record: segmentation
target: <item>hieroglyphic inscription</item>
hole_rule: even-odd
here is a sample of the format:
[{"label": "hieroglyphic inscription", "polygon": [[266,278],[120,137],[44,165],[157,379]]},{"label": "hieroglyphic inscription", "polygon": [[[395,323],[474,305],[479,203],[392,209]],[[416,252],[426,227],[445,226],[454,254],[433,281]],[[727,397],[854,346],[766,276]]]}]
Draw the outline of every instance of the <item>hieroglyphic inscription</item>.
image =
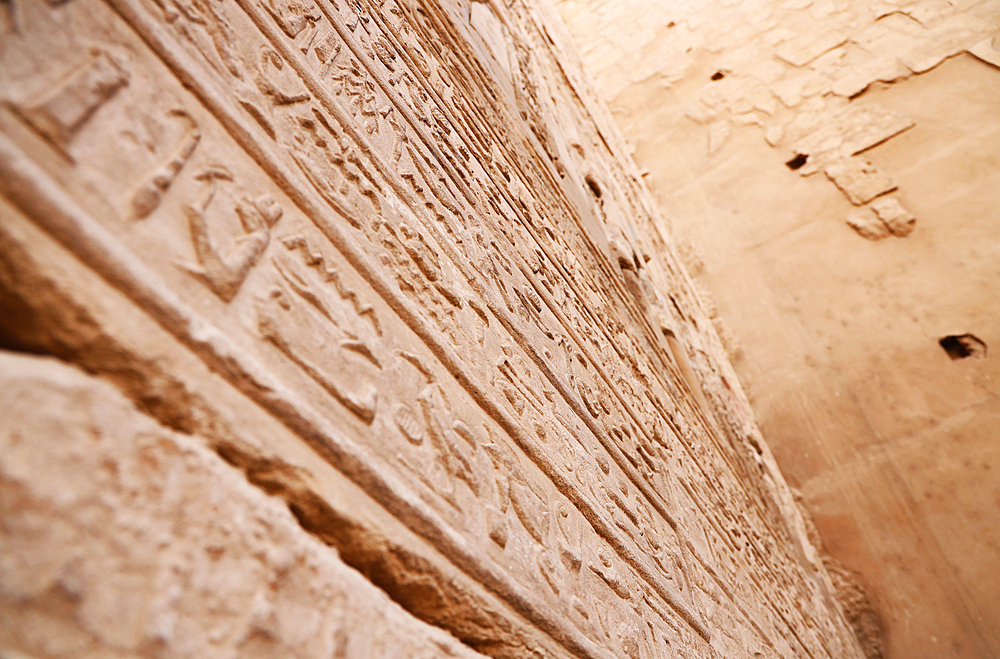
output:
[{"label": "hieroglyphic inscription", "polygon": [[205,183],[206,190],[201,201],[195,205],[184,205],[183,210],[187,219],[198,265],[187,269],[195,276],[200,279],[221,298],[228,302],[235,296],[250,270],[261,257],[270,241],[270,229],[281,217],[283,210],[270,195],[263,195],[253,200],[245,197],[238,200],[233,209],[238,216],[246,234],[237,238],[237,245],[228,253],[222,254],[210,234],[207,219],[211,214],[212,202],[216,195],[220,182],[232,182],[234,177],[223,167],[212,167],[196,175],[195,179]]},{"label": "hieroglyphic inscription", "polygon": [[180,120],[187,124],[187,131],[176,149],[165,163],[161,164],[135,192],[131,200],[132,218],[137,219],[143,219],[149,216],[158,206],[163,196],[177,177],[199,143],[201,136],[196,124],[189,114],[182,110],[177,109],[170,112],[170,116]]},{"label": "hieroglyphic inscription", "polygon": [[[775,650],[816,612],[797,613],[771,591],[791,588],[771,574],[788,553],[761,550],[788,544],[768,514],[768,493],[748,477],[723,405],[705,410],[669,355],[651,310],[686,315],[663,301],[674,285],[680,298],[696,306],[683,278],[647,262],[616,222],[643,209],[624,174],[608,179],[581,176],[585,150],[568,133],[581,130],[606,162],[585,112],[560,120],[555,106],[577,103],[563,80],[542,75],[561,66],[526,4],[489,7],[502,23],[509,81],[491,79],[476,65],[462,13],[429,1],[237,0],[233,3],[138,0],[80,0],[51,11],[96,12],[121,41],[100,52],[75,44],[80,63],[48,92],[7,101],[25,123],[69,157],[74,134],[107,104],[160,108],[161,122],[174,127],[143,157],[149,166],[109,197],[127,200],[122,218],[104,213],[99,199],[52,200],[71,224],[101,239],[74,246],[55,219],[33,216],[150,313],[221,375],[311,443],[414,531],[550,637],[565,656],[667,656],[675,647],[700,655],[728,649],[710,629],[722,610],[761,646]],[[801,567],[782,565],[806,601],[818,600],[816,587]],[[38,57],[53,79],[68,54]],[[678,320],[678,332],[697,337],[697,312]],[[820,649],[824,643],[801,631],[800,646]],[[94,128],[115,140],[115,128],[103,122]],[[184,300],[155,292],[173,288]],[[9,162],[21,162],[14,142]]]},{"label": "hieroglyphic inscription", "polygon": [[130,67],[127,59],[93,48],[83,59],[82,63],[74,67],[54,89],[43,93],[38,100],[28,101],[16,106],[18,113],[40,134],[47,139],[65,155],[72,159],[68,151],[70,140],[89,119],[122,88],[129,83]]}]

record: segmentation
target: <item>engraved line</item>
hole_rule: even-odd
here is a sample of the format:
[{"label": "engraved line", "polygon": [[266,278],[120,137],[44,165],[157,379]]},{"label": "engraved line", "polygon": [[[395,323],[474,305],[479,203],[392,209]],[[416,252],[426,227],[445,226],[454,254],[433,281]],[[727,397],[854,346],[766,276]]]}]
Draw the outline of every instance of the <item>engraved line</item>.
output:
[{"label": "engraved line", "polygon": [[418,534],[430,541],[469,575],[477,579],[567,650],[587,657],[611,659],[609,654],[569,625],[532,592],[518,584],[490,558],[474,555],[468,540],[452,530],[434,511],[414,497],[399,494],[407,490],[389,470],[378,467],[372,455],[343,435],[261,365],[238,350],[223,333],[193,312],[109,232],[79,207],[5,136],[0,134],[0,189],[21,211],[145,311],[165,329],[193,351],[212,370],[271,413]]},{"label": "engraved line", "polygon": [[[472,382],[461,367],[461,361],[448,350],[433,333],[416,329],[415,325],[424,323],[408,312],[402,313],[408,303],[397,300],[397,304],[389,303],[400,316],[428,345],[453,376],[463,385],[486,412],[493,417],[555,484],[557,488],[583,512],[597,532],[628,562],[636,569],[679,614],[707,640],[709,636],[708,628],[697,613],[691,609],[663,581],[612,527],[603,520],[590,503],[533,442],[520,427],[487,392]],[[350,125],[350,118],[343,116],[343,111],[315,79],[313,74],[262,13],[251,6],[250,0],[236,0],[261,31],[296,71],[306,85],[325,107],[343,123]],[[375,155],[371,157],[379,171],[395,189],[403,184],[387,174],[387,169]],[[331,241],[344,253],[345,240],[341,239]],[[409,200],[409,195],[400,194],[404,200]],[[327,232],[326,226],[320,226],[321,231]],[[368,155],[372,152],[362,147]],[[388,294],[396,297],[389,289]],[[121,0],[108,0],[116,3]]]},{"label": "engraved line", "polygon": [[[719,438],[716,433],[716,429],[709,419],[707,413],[700,410],[694,409],[689,410],[693,411],[695,416],[701,419],[705,427],[705,429],[708,433],[717,449],[725,449],[725,446],[721,442]],[[717,452],[734,476],[739,472],[730,462],[733,456],[730,456],[728,451],[722,450],[717,450]],[[665,365],[667,371],[674,375],[683,390],[687,390],[690,394],[690,388],[687,384],[683,379],[676,378],[676,374],[673,373],[672,365],[668,361]],[[645,430],[643,425],[638,423],[638,419],[636,418],[635,413],[627,403],[622,399],[622,407],[629,412],[633,419],[637,423],[637,427],[641,429]],[[757,495],[761,494],[755,491],[751,493],[749,491],[746,493],[755,495],[755,496],[749,496],[748,499],[753,502],[759,513],[764,512],[760,508],[760,503],[756,500],[756,495]],[[602,372],[605,380],[611,386],[611,390],[618,394],[617,388],[613,386],[610,380],[608,375]],[[613,339],[609,335],[609,343],[619,354],[621,357],[621,351],[617,347],[617,345]],[[620,465],[627,473],[631,471],[629,463],[623,463],[622,464],[620,460],[616,460]],[[425,84],[425,88],[429,90],[430,93],[436,96],[436,92],[432,86],[426,85]],[[686,284],[690,287],[690,283],[686,277],[682,277],[682,281],[680,282],[682,286]],[[642,487],[645,483],[643,481],[639,481],[634,478],[633,479],[638,487]],[[781,612],[775,609],[775,613],[777,613],[782,619],[782,621],[788,624]],[[588,308],[584,308],[582,312],[592,316],[591,310]],[[674,427],[674,425],[668,417],[663,419],[672,427]],[[768,524],[764,523],[763,526],[765,531],[771,531],[771,530]],[[580,225],[581,232],[585,237],[589,238],[587,233]],[[510,204],[514,210],[519,216],[517,205],[513,204]],[[635,313],[632,315],[638,317],[645,321],[645,318],[641,314]],[[550,259],[557,267],[561,267],[558,261],[554,259]],[[546,298],[547,305],[554,309],[558,308],[557,306],[553,306]],[[603,433],[595,432],[595,433],[599,438],[603,439]],[[530,222],[526,224],[529,231],[532,231],[532,226]],[[657,352],[658,356],[662,363],[664,355]],[[737,482],[741,484],[746,491],[746,484],[742,483],[737,477]],[[611,454],[614,456],[616,452],[610,449],[610,447],[606,446]],[[568,323],[563,322],[562,324],[568,329],[571,329]],[[655,332],[651,328],[647,327],[650,333],[655,336]],[[547,171],[547,168],[543,167],[543,171],[551,176],[551,173]],[[579,218],[575,217],[575,215],[571,213],[571,214],[579,225]],[[586,346],[586,344],[578,340],[576,344]],[[534,285],[536,284],[531,279],[526,277],[531,284]],[[451,122],[456,125],[464,125],[460,122],[456,123],[455,121]],[[766,516],[760,515],[761,522],[764,522],[764,517]],[[694,462],[700,465],[700,460],[695,459]],[[725,534],[720,533],[720,537],[726,538]],[[544,250],[545,246],[536,240]],[[610,147],[605,143],[605,146],[608,148],[609,152],[611,151]],[[668,523],[670,520],[670,516],[666,515]],[[570,282],[573,281],[564,275],[564,278],[569,280]],[[596,364],[600,363],[592,359],[591,361]],[[648,434],[644,432],[648,439],[651,439]],[[657,369],[650,369],[655,373],[657,372]],[[587,417],[584,415],[584,421],[587,422]],[[692,458],[697,458],[692,452]],[[704,472],[704,465],[700,467]],[[684,405],[690,408],[693,408],[693,406]],[[596,324],[603,326],[602,322]],[[760,585],[756,583],[756,579],[754,579],[755,585]],[[505,17],[501,16],[501,20],[504,20]],[[447,103],[443,107],[448,108]],[[491,125],[488,121],[485,125]],[[529,143],[533,143],[533,140],[529,140]],[[558,387],[559,386],[557,383],[553,383]],[[689,402],[685,400],[684,403],[686,404]],[[459,49],[459,54],[461,54],[461,49]],[[765,635],[765,640],[769,641]],[[644,321],[643,325],[647,325]],[[655,500],[651,502],[655,504]],[[694,552],[696,556],[698,552]],[[535,286],[536,290],[539,287]],[[546,297],[543,292],[543,297]],[[538,155],[536,152],[536,158]],[[627,297],[626,299],[626,305],[627,303]],[[658,372],[657,375],[661,375]],[[688,449],[688,450],[690,454],[690,449]],[[685,442],[680,442],[683,444]],[[600,258],[597,259],[600,261]],[[735,556],[735,552],[733,555]]]}]

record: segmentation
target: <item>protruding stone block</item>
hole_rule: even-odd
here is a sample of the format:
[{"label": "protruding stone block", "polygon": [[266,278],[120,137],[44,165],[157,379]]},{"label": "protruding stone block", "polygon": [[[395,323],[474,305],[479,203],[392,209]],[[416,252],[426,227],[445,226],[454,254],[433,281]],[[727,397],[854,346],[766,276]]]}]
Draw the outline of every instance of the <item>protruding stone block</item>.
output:
[{"label": "protruding stone block", "polygon": [[892,234],[899,237],[906,237],[913,231],[916,225],[916,218],[902,206],[901,202],[894,196],[873,201],[871,207]]},{"label": "protruding stone block", "polygon": [[881,195],[896,189],[895,185],[890,177],[878,171],[870,162],[863,158],[854,156],[839,159],[825,166],[824,171],[829,179],[844,193],[853,204],[860,206]]},{"label": "protruding stone block", "polygon": [[889,236],[890,232],[887,226],[876,216],[869,210],[858,210],[850,215],[845,222],[861,236],[869,240],[879,240]]}]

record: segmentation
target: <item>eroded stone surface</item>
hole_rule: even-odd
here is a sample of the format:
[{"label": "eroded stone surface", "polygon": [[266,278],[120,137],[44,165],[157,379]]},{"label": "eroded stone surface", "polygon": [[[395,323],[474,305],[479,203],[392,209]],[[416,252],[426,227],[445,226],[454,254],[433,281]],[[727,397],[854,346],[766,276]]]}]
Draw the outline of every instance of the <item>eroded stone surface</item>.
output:
[{"label": "eroded stone surface", "polygon": [[796,142],[792,148],[795,153],[809,156],[807,164],[798,171],[803,175],[808,175],[832,165],[836,162],[855,155],[891,138],[915,126],[913,121],[877,105],[852,107],[837,115],[823,118],[821,127]]},{"label": "eroded stone surface", "polygon": [[848,37],[847,32],[837,29],[820,34],[806,33],[786,42],[777,48],[776,53],[779,58],[797,67],[801,67],[811,62],[823,54],[846,42]]},{"label": "eroded stone surface", "polygon": [[[3,344],[60,356],[114,382],[151,416],[197,437],[245,473],[250,483],[285,500],[301,524],[417,618],[443,628],[474,649],[495,657],[860,656],[856,641],[832,597],[833,586],[758,429],[715,327],[725,328],[679,263],[626,147],[545,3],[242,0],[208,4],[152,0],[76,0],[18,5],[18,23],[0,51],[0,84],[8,110],[0,114],[0,296],[13,313],[0,317]],[[778,103],[744,99],[740,85],[706,101],[752,122]]]},{"label": "eroded stone surface", "polygon": [[867,160],[857,157],[846,157],[833,162],[824,167],[824,171],[827,176],[848,198],[854,205],[862,205],[881,195],[896,189],[892,179],[880,172]]},{"label": "eroded stone surface", "polygon": [[482,657],[437,628],[421,623],[338,558],[335,552],[302,529],[283,502],[248,484],[244,475],[195,438],[170,431],[142,413],[115,388],[54,359],[0,352],[0,415],[5,420],[0,434],[0,652],[5,657],[193,657]]},{"label": "eroded stone surface", "polygon": [[854,212],[846,219],[846,223],[861,236],[870,240],[879,240],[891,235],[888,227],[874,213],[871,209],[867,209]]},{"label": "eroded stone surface", "polygon": [[884,223],[891,233],[899,237],[906,237],[912,232],[916,225],[916,218],[904,208],[897,197],[888,197],[872,202],[871,207],[880,220]]},{"label": "eroded stone surface", "polygon": [[[636,150],[635,157],[678,238],[692,242],[704,263],[697,277],[716,298],[718,310],[745,347],[736,364],[766,435],[790,481],[802,488],[831,554],[862,582],[882,621],[880,645],[886,656],[900,659],[979,658],[1000,656],[1000,588],[992,577],[1000,535],[994,523],[1000,454],[995,440],[998,363],[993,355],[954,359],[939,340],[971,333],[990,346],[999,340],[992,328],[1000,311],[993,285],[1000,256],[996,235],[1000,181],[1000,84],[994,55],[1000,8],[995,1],[838,2],[766,0],[653,3],[636,0],[559,0],[560,9],[598,89]],[[921,228],[895,240],[868,204],[859,207],[826,176],[815,176],[826,165],[856,154],[898,185],[898,196]],[[784,44],[819,39],[843,29],[848,39],[800,67],[777,57]],[[767,92],[779,100],[773,115],[751,107],[759,127],[745,117],[749,100]],[[711,153],[706,149],[711,129],[729,122],[727,140]],[[842,149],[853,134],[860,154]],[[874,625],[859,624],[859,634],[871,637]],[[812,141],[796,154],[799,141]]]},{"label": "eroded stone surface", "polygon": [[1000,35],[996,35],[983,41],[969,49],[967,51],[983,61],[1000,68],[1000,39]]}]

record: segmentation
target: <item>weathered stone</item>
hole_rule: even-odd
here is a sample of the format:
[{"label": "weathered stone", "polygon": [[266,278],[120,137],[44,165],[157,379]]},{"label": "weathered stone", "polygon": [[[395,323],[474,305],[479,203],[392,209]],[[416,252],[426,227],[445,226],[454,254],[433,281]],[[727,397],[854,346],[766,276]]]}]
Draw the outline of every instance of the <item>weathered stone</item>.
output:
[{"label": "weathered stone", "polygon": [[871,163],[863,158],[852,156],[834,161],[824,166],[824,171],[827,176],[849,199],[854,205],[862,205],[881,195],[896,189],[896,186],[890,178],[876,169]]},{"label": "weathered stone", "polygon": [[778,57],[792,65],[800,67],[809,63],[823,54],[839,46],[847,41],[849,35],[844,31],[836,29],[820,34],[808,32],[778,47],[775,52]]},{"label": "weathered stone", "polygon": [[769,89],[787,108],[791,109],[800,105],[804,99],[823,93],[829,89],[830,80],[812,70],[807,69],[798,71],[772,84]]},{"label": "weathered stone", "polygon": [[995,29],[986,22],[971,15],[959,14],[950,17],[934,26],[928,33],[926,39],[916,43],[909,52],[901,58],[902,63],[915,73],[923,73],[937,66],[944,60],[972,47]]},{"label": "weathered stone", "polygon": [[76,657],[139,656],[154,646],[161,657],[213,656],[380,657],[481,657],[441,630],[418,621],[301,527],[282,500],[265,494],[196,438],[171,431],[142,413],[113,386],[54,359],[0,352],[0,518],[0,652],[3,656]]},{"label": "weathered stone", "polygon": [[911,233],[916,225],[916,218],[904,208],[897,197],[889,197],[876,200],[871,205],[872,209],[893,235],[900,237],[905,237]]},{"label": "weathered stone", "polygon": [[[834,590],[759,431],[725,351],[738,349],[678,261],[629,151],[545,2],[271,1],[73,0],[53,3],[1,3],[19,19],[0,48],[0,85],[8,111],[0,123],[0,296],[0,345],[58,356],[115,385],[148,416],[186,437],[172,435],[135,411],[135,429],[105,389],[111,424],[95,423],[94,453],[60,491],[106,501],[77,515],[72,502],[44,509],[58,532],[69,515],[90,545],[69,536],[44,536],[31,552],[59,567],[32,595],[87,627],[92,654],[390,656],[487,654],[497,658],[645,658],[665,656],[859,656],[859,647],[830,593]],[[727,133],[735,115],[759,121],[751,97],[770,110],[761,81],[733,74],[714,81],[704,103]],[[22,481],[44,499],[45,449],[24,441]],[[291,509],[273,534],[254,520],[254,487]],[[326,559],[333,575],[346,564],[363,575],[323,591],[299,590]],[[118,550],[122,534],[145,526],[156,532],[129,550]],[[91,562],[105,571],[100,589],[72,573]],[[53,406],[50,417],[75,434],[71,403]],[[231,465],[203,491],[212,451]],[[378,614],[375,586],[406,611]],[[221,529],[246,547],[239,554],[213,535]],[[359,602],[356,613],[336,608],[340,592]],[[125,503],[128,484],[147,489],[137,493],[135,511]],[[669,60],[700,44],[655,52]],[[661,29],[633,35],[655,47]],[[443,630],[412,640],[426,622]],[[814,71],[804,94],[821,93]],[[326,611],[343,626],[323,628]],[[747,36],[735,31],[707,47]]]},{"label": "weathered stone", "polygon": [[967,50],[972,54],[981,60],[1000,69],[1000,34],[991,38],[986,39]]},{"label": "weathered stone", "polygon": [[891,235],[888,227],[870,210],[854,212],[847,218],[846,223],[861,236],[870,240],[879,240]]},{"label": "weathered stone", "polygon": [[820,128],[795,143],[792,147],[795,153],[809,155],[808,165],[798,171],[803,175],[809,175],[823,168],[829,163],[864,151],[914,126],[913,121],[877,105],[854,106],[825,120]]},{"label": "weathered stone", "polygon": [[774,115],[777,109],[777,104],[774,95],[766,89],[761,89],[752,93],[748,99],[754,108],[768,115]]},{"label": "weathered stone", "polygon": [[781,125],[775,124],[770,126],[765,130],[764,137],[765,140],[770,146],[775,147],[779,145],[782,141],[784,136],[784,129]]},{"label": "weathered stone", "polygon": [[906,67],[894,56],[884,56],[868,62],[864,65],[849,71],[835,81],[831,89],[833,93],[848,98],[852,98],[862,93],[873,83],[878,81],[890,83],[898,81],[910,75],[910,70]]},{"label": "weathered stone", "polygon": [[731,130],[730,125],[726,122],[713,122],[709,127],[708,138],[708,154],[714,154],[725,144],[729,137]]},{"label": "weathered stone", "polygon": [[[869,657],[899,659],[1000,657],[1000,581],[993,579],[1000,536],[992,494],[1000,489],[1000,445],[995,441],[1000,415],[1000,364],[993,350],[1000,299],[995,293],[1000,179],[1000,82],[998,67],[1000,4],[993,0],[889,0],[884,2],[787,0],[660,2],[636,0],[556,0],[577,44],[614,43],[597,57],[582,57],[627,138],[643,146],[634,155],[649,188],[670,212],[666,229],[694,243],[705,264],[698,274],[744,349],[735,365],[784,473],[800,485],[836,563],[828,563],[838,594]],[[761,128],[741,128],[709,158],[705,152],[709,121],[697,126],[682,111],[699,97],[721,61],[739,63],[730,76],[750,75],[781,102]],[[872,162],[880,173],[862,177],[865,185],[892,178],[907,209],[918,216],[923,230],[898,241],[869,206],[855,207],[826,175],[805,177],[854,156]],[[603,80],[640,61],[644,72],[660,67],[633,33],[656,33],[672,21],[681,29],[692,50],[675,50],[667,70],[688,72],[666,86],[654,74],[644,82],[605,88]],[[833,31],[848,39],[799,68],[777,56],[780,47],[800,52]],[[710,121],[740,121],[734,107],[718,105]],[[871,595],[862,599],[850,581],[855,577]]]}]

